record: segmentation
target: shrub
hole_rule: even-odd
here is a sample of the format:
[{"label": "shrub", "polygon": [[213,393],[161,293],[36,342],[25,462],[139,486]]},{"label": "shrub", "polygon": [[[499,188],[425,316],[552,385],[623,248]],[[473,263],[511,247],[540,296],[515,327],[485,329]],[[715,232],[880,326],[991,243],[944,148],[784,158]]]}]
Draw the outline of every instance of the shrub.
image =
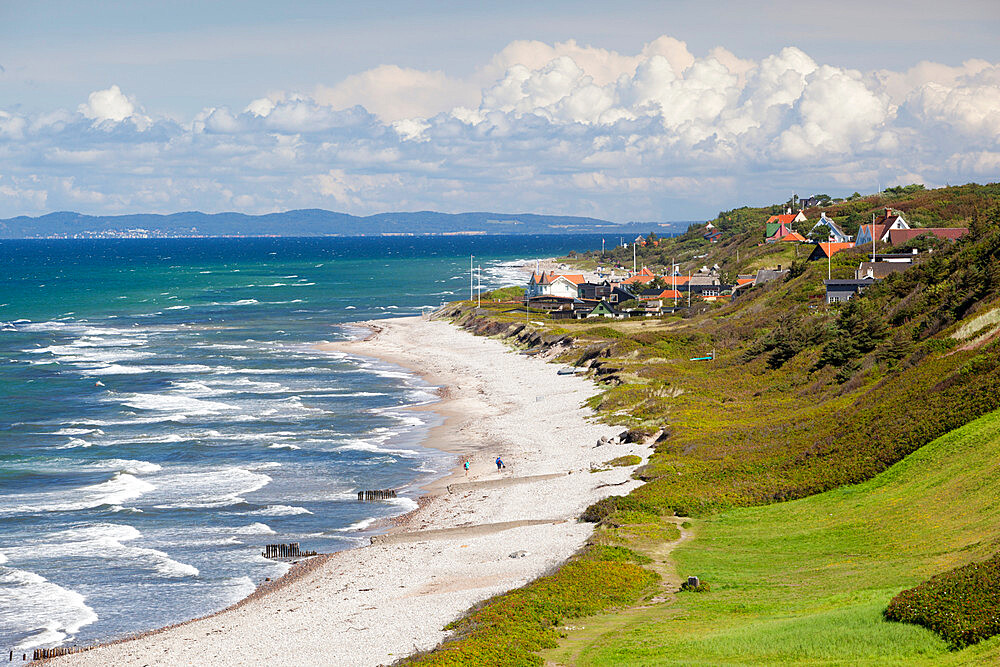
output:
[{"label": "shrub", "polygon": [[698,593],[703,592],[708,592],[712,589],[707,582],[701,581],[696,585],[692,585],[690,582],[686,581],[681,585],[680,591],[694,592]]},{"label": "shrub", "polygon": [[962,648],[1000,634],[1000,553],[986,561],[967,565],[936,576],[924,583],[896,595],[883,613],[887,620],[911,623],[923,626],[941,635],[954,648]]}]

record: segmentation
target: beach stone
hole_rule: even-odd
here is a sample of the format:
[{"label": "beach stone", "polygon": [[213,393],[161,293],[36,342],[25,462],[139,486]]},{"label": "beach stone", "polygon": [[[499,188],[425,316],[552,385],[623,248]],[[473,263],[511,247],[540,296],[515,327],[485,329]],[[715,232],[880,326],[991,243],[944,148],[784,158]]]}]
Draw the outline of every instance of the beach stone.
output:
[{"label": "beach stone", "polygon": [[523,550],[513,552],[508,556],[513,559],[522,558],[528,555],[528,552]]}]

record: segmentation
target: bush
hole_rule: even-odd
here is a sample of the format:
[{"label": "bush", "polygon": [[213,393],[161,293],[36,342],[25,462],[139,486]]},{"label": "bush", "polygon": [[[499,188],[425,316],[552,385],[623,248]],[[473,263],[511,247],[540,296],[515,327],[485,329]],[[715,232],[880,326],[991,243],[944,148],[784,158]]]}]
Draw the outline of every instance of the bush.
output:
[{"label": "bush", "polygon": [[914,588],[901,592],[893,598],[884,614],[886,620],[918,624],[941,635],[955,649],[971,645],[1000,634],[1000,553],[986,561],[963,566],[937,576]]},{"label": "bush", "polygon": [[695,592],[699,593],[702,592],[708,592],[712,589],[707,582],[701,581],[696,585],[692,585],[690,582],[686,581],[681,585],[680,591]]}]

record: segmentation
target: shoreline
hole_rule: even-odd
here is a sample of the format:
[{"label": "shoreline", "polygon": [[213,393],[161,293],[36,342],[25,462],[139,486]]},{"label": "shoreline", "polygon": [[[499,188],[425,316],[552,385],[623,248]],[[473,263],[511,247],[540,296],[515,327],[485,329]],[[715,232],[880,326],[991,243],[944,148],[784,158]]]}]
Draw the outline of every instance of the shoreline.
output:
[{"label": "shoreline", "polygon": [[[374,321],[365,339],[324,344],[320,347],[395,364],[415,373],[439,390],[440,400],[408,409],[433,411],[443,418],[419,444],[455,455],[456,464],[443,475],[419,485],[418,508],[379,522],[372,544],[307,559],[230,607],[200,618],[103,643],[87,651],[57,659],[69,664],[255,664],[279,655],[297,664],[375,665],[389,663],[417,651],[430,649],[448,635],[441,629],[478,602],[541,576],[577,551],[591,534],[592,526],[574,521],[585,507],[608,493],[598,485],[625,482],[614,491],[627,492],[641,483],[630,479],[631,467],[590,474],[589,465],[624,454],[648,455],[641,445],[613,445],[594,450],[594,441],[622,429],[587,422],[583,400],[598,391],[590,379],[556,375],[556,366],[511,352],[501,342],[477,337],[450,324],[413,317]],[[492,462],[499,454],[509,466],[498,474]],[[468,475],[458,466],[459,456],[473,462]]]}]

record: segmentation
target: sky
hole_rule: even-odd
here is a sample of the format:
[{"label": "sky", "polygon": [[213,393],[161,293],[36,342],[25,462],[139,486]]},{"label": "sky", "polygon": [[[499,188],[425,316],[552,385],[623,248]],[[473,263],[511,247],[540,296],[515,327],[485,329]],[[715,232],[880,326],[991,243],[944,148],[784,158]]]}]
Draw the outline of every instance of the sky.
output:
[{"label": "sky", "polygon": [[322,208],[358,214],[406,210],[527,212],[593,216],[620,222],[706,219],[740,204],[761,205],[821,193],[837,196],[915,182],[934,186],[999,180],[1000,143],[1000,2],[975,0],[887,2],[735,1],[503,2],[260,2],[0,0],[0,218],[68,210],[96,214],[240,211],[253,214],[301,208]]}]

